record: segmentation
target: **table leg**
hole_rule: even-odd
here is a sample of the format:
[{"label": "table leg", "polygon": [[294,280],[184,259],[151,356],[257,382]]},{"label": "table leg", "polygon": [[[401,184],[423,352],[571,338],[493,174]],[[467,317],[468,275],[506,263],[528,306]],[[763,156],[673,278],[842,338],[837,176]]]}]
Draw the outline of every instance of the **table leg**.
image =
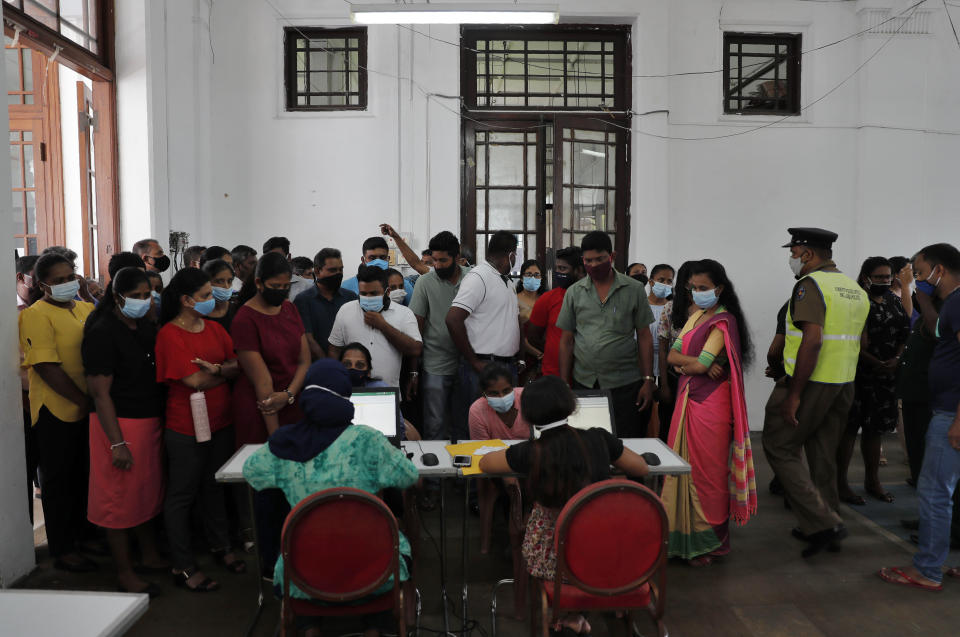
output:
[{"label": "table leg", "polygon": [[440,578],[441,598],[443,610],[443,625],[446,637],[450,636],[450,629],[448,611],[447,574],[446,559],[447,550],[446,545],[447,536],[446,527],[445,502],[446,479],[442,478],[439,480],[440,488],[440,519],[441,523],[440,540],[441,547],[440,554]]},{"label": "table leg", "polygon": [[254,490],[248,484],[247,488],[251,525],[253,534],[255,550],[256,580],[258,600],[257,601],[257,607],[245,634],[248,637],[252,634],[262,613],[264,602],[264,595],[262,586],[263,582],[260,554],[260,546],[255,516],[254,501]]},{"label": "table leg", "polygon": [[463,637],[468,637],[467,623],[468,619],[468,545],[469,541],[468,528],[469,507],[471,482],[468,480],[462,482],[465,495],[462,522],[462,576],[463,580],[462,585],[462,629]]}]

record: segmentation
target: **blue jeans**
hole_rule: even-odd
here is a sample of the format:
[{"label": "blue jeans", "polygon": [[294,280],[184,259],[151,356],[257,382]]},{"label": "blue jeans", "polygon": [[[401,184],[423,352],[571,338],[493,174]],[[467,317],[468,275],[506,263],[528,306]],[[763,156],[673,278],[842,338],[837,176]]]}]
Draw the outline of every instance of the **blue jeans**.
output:
[{"label": "blue jeans", "polygon": [[464,440],[469,438],[468,420],[468,412],[471,402],[469,371],[469,365],[461,361],[457,373],[449,375],[437,375],[424,371],[419,388],[420,393],[423,398],[423,439],[430,440],[453,439]]},{"label": "blue jeans", "polygon": [[925,577],[936,582],[942,582],[941,568],[947,558],[950,546],[950,535],[953,503],[952,496],[960,476],[960,451],[954,449],[948,441],[947,433],[956,416],[955,412],[934,410],[927,432],[924,458],[917,487],[919,502],[919,549],[913,560],[914,566]]}]

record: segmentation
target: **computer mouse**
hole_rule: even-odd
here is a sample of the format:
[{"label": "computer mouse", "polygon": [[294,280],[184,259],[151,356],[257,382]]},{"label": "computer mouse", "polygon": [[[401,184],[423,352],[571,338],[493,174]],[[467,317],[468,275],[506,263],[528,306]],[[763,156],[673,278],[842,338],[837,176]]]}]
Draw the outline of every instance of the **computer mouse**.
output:
[{"label": "computer mouse", "polygon": [[421,462],[426,466],[436,466],[439,462],[436,454],[432,453],[424,453],[421,457]]},{"label": "computer mouse", "polygon": [[656,466],[662,464],[659,458],[654,452],[645,452],[640,454],[647,464],[651,466]]}]

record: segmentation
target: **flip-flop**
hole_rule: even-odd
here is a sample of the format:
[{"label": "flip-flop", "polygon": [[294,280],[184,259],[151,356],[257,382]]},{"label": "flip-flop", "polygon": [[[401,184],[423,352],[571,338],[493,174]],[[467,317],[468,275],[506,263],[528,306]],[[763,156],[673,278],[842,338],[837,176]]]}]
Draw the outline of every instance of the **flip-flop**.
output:
[{"label": "flip-flop", "polygon": [[841,496],[840,499],[844,503],[857,506],[865,506],[866,502],[864,498],[858,495],[854,494],[854,495],[845,496]]},{"label": "flip-flop", "polygon": [[960,567],[953,567],[945,570],[945,575],[956,578],[960,578]]},{"label": "flip-flop", "polygon": [[[942,583],[935,586],[922,583],[906,574],[899,567],[892,567],[888,569],[881,569],[878,573],[879,577],[884,581],[888,583],[911,587],[931,592],[939,592],[943,590]],[[887,571],[903,579],[896,579],[892,577]]]},{"label": "flip-flop", "polygon": [[882,492],[867,490],[867,493],[877,500],[888,503],[894,503],[894,497],[891,493],[886,491]]}]

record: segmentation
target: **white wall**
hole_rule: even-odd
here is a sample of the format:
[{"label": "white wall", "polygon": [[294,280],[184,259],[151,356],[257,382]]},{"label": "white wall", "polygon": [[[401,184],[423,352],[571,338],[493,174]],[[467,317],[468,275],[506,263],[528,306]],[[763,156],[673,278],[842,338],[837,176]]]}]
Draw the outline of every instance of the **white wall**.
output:
[{"label": "white wall", "polygon": [[[29,518],[27,488],[25,461],[20,377],[17,371],[19,361],[17,312],[12,303],[3,307],[4,317],[0,325],[0,360],[3,372],[0,376],[0,404],[6,405],[0,431],[0,503],[4,504],[3,513],[0,517],[0,588],[7,588],[29,573],[34,566],[33,533]],[[15,272],[12,259],[3,260],[5,274],[0,277],[0,294],[1,298],[13,299],[15,292]],[[0,232],[0,253],[9,255],[14,251],[12,234]],[[0,217],[11,218],[12,213],[10,199],[0,197]],[[0,170],[0,191],[9,192],[12,186],[9,172]],[[6,93],[7,81],[5,65],[0,65],[0,94]],[[7,104],[0,105],[0,121],[8,121]]]},{"label": "white wall", "polygon": [[[255,246],[274,233],[291,237],[293,253],[311,255],[324,245],[342,248],[349,266],[359,257],[359,245],[384,220],[411,234],[418,248],[440,229],[459,229],[460,127],[457,101],[423,95],[459,93],[458,49],[389,25],[369,29],[370,109],[361,113],[289,114],[282,111],[282,30],[284,25],[347,25],[349,7],[340,0],[271,0],[286,20],[262,0],[149,2],[146,10],[138,0],[118,8],[122,220],[125,246],[148,229],[162,239],[169,228],[190,232],[192,243]],[[930,33],[912,34],[918,21],[894,36],[865,34],[803,56],[801,104],[829,95],[788,122],[726,139],[683,141],[678,137],[709,137],[742,132],[771,122],[771,117],[722,115],[721,73],[634,79],[634,111],[670,111],[633,118],[630,260],[678,263],[690,258],[714,257],[726,265],[744,300],[760,360],[773,333],[775,312],[786,299],[792,284],[783,249],[788,225],[820,225],[841,233],[836,252],[839,265],[850,273],[870,254],[908,254],[937,239],[960,241],[960,218],[955,209],[960,183],[955,177],[960,151],[960,55],[940,4],[931,0],[921,7]],[[721,69],[722,30],[802,32],[804,50],[820,47],[865,29],[873,9],[905,10],[907,1],[801,2],[790,0],[563,0],[560,7],[564,22],[606,21],[633,24],[633,69],[638,76]],[[754,428],[762,425],[762,406],[770,389],[759,361],[749,379],[748,394]],[[460,29],[450,26],[418,26],[433,37],[456,42]],[[883,49],[859,72],[855,71],[882,45]]]}]

